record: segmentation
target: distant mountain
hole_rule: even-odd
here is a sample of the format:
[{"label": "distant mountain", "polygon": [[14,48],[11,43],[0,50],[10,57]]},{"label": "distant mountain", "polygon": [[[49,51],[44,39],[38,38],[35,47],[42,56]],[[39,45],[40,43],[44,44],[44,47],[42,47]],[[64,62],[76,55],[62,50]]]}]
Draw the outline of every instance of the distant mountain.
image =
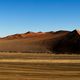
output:
[{"label": "distant mountain", "polygon": [[52,32],[54,31],[46,32],[29,32],[31,31],[22,34],[18,34],[10,35],[0,39],[0,51],[3,52],[20,52],[35,53],[55,53],[53,52],[58,53],[80,53],[80,31],[78,30],[71,31],[67,31],[59,30],[61,31]]}]

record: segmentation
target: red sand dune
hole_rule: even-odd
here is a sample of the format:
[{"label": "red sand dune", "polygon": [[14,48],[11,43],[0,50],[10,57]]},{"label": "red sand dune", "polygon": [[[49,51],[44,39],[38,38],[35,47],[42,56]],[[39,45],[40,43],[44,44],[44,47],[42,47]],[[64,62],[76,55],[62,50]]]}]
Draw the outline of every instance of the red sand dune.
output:
[{"label": "red sand dune", "polygon": [[11,52],[23,52],[38,53],[55,53],[53,52],[59,53],[63,52],[64,53],[68,53],[66,52],[73,53],[79,53],[80,51],[80,32],[79,30],[75,30],[71,32],[69,31],[62,31],[52,32],[54,31],[48,32],[29,32],[21,34],[17,34],[8,36],[1,39],[0,40],[0,51]]}]

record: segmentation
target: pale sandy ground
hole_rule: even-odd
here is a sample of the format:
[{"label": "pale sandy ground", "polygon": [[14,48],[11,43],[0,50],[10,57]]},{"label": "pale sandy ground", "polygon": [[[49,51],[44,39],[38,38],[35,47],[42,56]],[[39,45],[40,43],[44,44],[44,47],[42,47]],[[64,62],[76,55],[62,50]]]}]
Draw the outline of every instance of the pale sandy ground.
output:
[{"label": "pale sandy ground", "polygon": [[34,53],[36,54],[32,53],[0,53],[0,80],[80,80],[80,55],[70,55],[66,54],[64,55],[60,54],[60,55],[49,54],[45,53],[47,54],[42,54],[38,53],[40,54]]}]

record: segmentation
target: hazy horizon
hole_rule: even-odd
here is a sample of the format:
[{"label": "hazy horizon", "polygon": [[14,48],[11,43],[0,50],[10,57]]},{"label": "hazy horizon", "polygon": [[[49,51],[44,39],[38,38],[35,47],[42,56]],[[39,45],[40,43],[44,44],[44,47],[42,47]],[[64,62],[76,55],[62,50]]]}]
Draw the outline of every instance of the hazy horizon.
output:
[{"label": "hazy horizon", "polygon": [[79,19],[80,15],[80,1],[78,0],[0,0],[0,37],[2,37],[13,34],[19,33],[23,33],[29,31],[37,32],[40,31],[45,32],[50,31],[67,30],[71,30],[71,31],[75,29],[79,29],[80,27],[80,17]]}]

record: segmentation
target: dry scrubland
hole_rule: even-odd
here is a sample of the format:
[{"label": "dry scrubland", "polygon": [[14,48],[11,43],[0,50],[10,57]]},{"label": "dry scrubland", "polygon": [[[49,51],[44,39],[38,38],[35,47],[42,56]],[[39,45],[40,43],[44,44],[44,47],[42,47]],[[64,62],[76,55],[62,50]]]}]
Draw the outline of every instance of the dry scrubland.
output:
[{"label": "dry scrubland", "polygon": [[0,80],[80,80],[80,55],[77,55],[73,54],[75,55],[71,54],[73,55],[63,54],[59,54],[57,55],[53,54],[41,53],[43,54],[39,53],[33,53],[35,54],[31,53],[7,53],[3,52],[1,53],[0,54]]}]

